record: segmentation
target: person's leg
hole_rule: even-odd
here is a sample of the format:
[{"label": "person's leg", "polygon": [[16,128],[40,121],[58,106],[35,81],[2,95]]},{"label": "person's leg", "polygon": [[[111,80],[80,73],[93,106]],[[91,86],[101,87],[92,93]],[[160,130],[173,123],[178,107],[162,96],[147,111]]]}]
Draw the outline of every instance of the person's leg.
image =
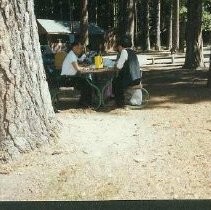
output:
[{"label": "person's leg", "polygon": [[120,107],[124,106],[124,88],[121,77],[118,77],[114,79],[112,84],[113,90],[113,92],[115,96],[115,101],[118,107],[119,105]]},{"label": "person's leg", "polygon": [[81,96],[84,100],[85,104],[90,105],[91,105],[92,101],[92,88],[87,81],[88,80],[82,79],[81,82],[82,83]]},{"label": "person's leg", "polygon": [[79,100],[79,105],[91,105],[92,99],[92,89],[91,87],[85,78],[80,77],[76,77],[75,79],[74,77],[74,81],[77,89],[78,88],[80,90],[81,94],[80,101]]}]

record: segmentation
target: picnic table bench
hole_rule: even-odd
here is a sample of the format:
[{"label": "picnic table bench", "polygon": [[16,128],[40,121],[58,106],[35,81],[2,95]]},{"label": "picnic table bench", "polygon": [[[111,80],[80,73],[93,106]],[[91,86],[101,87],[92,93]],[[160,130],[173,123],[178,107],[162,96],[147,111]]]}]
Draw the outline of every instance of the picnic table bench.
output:
[{"label": "picnic table bench", "polygon": [[65,89],[67,92],[67,87],[69,87],[69,88],[74,86],[74,84],[71,84],[71,79],[74,77],[80,77],[84,78],[93,89],[94,96],[92,97],[94,98],[93,102],[93,106],[95,110],[100,108],[100,107],[105,105],[104,96],[105,91],[108,86],[111,85],[113,78],[116,74],[118,70],[115,68],[103,68],[99,69],[91,68],[87,68],[87,70],[81,71],[76,75],[72,76],[65,76],[65,75],[57,77],[57,83],[56,87],[52,93],[52,101],[55,111],[57,111],[55,105],[59,100],[59,96]]}]

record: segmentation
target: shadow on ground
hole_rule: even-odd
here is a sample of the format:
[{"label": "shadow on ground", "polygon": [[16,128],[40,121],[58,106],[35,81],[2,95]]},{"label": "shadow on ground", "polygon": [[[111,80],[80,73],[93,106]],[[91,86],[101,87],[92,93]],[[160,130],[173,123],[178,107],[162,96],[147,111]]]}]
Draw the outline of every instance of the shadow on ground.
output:
[{"label": "shadow on ground", "polygon": [[[171,109],[173,104],[193,104],[202,102],[211,101],[211,90],[206,87],[207,79],[207,71],[194,71],[182,69],[156,70],[150,69],[152,70],[144,71],[143,76],[143,82],[144,86],[150,94],[150,101],[148,105],[143,109],[149,109],[162,108]],[[77,100],[69,100],[64,101],[60,101],[57,105],[58,110],[77,109]],[[96,111],[103,112],[107,112],[111,111],[116,108],[112,104],[111,106],[107,106]]]},{"label": "shadow on ground", "polygon": [[147,108],[170,108],[170,103],[177,104],[181,103],[186,104],[191,104],[209,101],[211,101],[211,90],[208,89],[206,85],[207,81],[207,71],[194,71],[182,69],[172,69],[170,70],[152,70],[144,72],[144,81],[143,79],[144,86],[150,93],[151,99],[149,104]]}]

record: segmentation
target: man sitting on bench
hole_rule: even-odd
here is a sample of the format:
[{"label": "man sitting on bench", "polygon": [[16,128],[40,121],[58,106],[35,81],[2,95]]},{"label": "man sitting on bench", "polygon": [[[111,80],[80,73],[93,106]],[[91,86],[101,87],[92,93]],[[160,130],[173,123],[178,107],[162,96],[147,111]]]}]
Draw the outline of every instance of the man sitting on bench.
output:
[{"label": "man sitting on bench", "polygon": [[141,74],[140,67],[137,56],[134,51],[130,48],[132,44],[130,39],[127,37],[123,37],[125,38],[120,38],[116,43],[116,48],[119,54],[117,56],[117,62],[116,67],[120,70],[118,76],[114,79],[112,84],[113,88],[113,92],[115,96],[115,101],[117,106],[120,107],[124,107],[125,103],[125,100],[124,93],[127,88],[131,86],[139,85],[141,81]]},{"label": "man sitting on bench", "polygon": [[[67,55],[63,62],[61,75],[66,75],[70,84],[71,85],[76,86],[81,92],[81,98],[80,96],[79,106],[83,107],[87,107],[91,105],[91,101],[92,91],[91,87],[86,80],[86,79],[79,76],[77,76],[78,72],[84,69],[78,65],[78,56],[82,53],[83,49],[83,45],[79,42],[75,42],[71,44],[72,49]],[[71,76],[73,77],[68,77]]]}]

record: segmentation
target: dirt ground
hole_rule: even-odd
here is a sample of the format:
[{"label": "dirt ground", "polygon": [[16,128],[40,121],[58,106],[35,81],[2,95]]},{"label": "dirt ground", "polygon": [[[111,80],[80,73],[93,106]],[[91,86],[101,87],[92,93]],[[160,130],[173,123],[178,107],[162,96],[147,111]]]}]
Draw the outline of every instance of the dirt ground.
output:
[{"label": "dirt ground", "polygon": [[192,72],[179,69],[173,69],[153,70],[144,72],[144,81],[145,87],[150,93],[151,98],[148,106],[139,110],[132,110],[128,108],[120,109],[109,108],[97,111],[71,108],[65,109],[56,114],[61,126],[61,134],[57,143],[50,146],[45,146],[29,154],[24,154],[18,161],[0,166],[0,200],[78,200],[155,199],[211,199],[211,95],[211,91],[206,88],[204,79],[207,73],[201,72]]}]

